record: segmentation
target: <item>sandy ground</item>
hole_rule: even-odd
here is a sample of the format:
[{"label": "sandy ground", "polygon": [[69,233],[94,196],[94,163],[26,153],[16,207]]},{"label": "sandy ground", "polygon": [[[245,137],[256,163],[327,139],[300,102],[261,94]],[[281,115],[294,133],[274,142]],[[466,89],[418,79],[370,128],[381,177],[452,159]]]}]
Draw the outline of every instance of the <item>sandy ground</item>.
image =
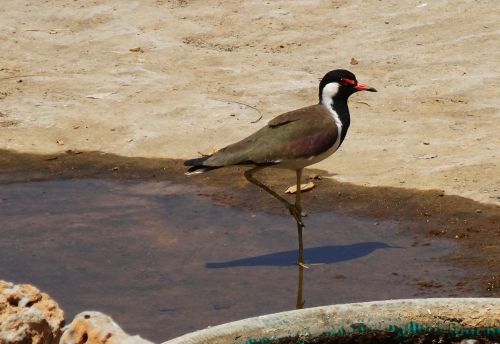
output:
[{"label": "sandy ground", "polygon": [[[383,185],[425,189],[436,188],[484,202],[500,204],[499,130],[500,126],[500,26],[498,1],[335,1],[119,1],[3,1],[0,13],[0,148],[28,153],[53,153],[68,150],[97,150],[129,156],[184,158],[196,156],[198,152],[219,148],[256,130],[277,114],[317,102],[317,80],[329,69],[347,68],[355,72],[359,80],[377,88],[380,93],[360,93],[351,98],[352,125],[347,139],[339,152],[316,166],[332,173],[337,180],[366,185]],[[351,66],[353,56],[359,63]]]}]

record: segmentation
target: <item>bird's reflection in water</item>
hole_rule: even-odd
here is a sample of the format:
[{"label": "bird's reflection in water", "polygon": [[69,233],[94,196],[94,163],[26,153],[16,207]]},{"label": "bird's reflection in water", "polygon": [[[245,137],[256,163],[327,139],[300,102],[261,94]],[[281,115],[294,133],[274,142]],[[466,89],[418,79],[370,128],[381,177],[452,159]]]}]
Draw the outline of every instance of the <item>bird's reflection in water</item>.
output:
[{"label": "bird's reflection in water", "polygon": [[297,288],[296,305],[295,309],[301,309],[304,307],[305,301],[303,298],[303,273],[304,267],[305,266],[297,264],[298,270]]}]

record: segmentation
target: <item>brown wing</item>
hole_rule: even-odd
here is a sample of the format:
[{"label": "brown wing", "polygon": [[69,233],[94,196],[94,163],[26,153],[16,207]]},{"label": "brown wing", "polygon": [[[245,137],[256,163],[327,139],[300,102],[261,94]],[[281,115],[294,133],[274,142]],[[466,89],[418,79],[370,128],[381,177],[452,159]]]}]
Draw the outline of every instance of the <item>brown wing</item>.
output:
[{"label": "brown wing", "polygon": [[328,111],[321,105],[314,105],[280,115],[269,122],[267,126],[246,138],[220,150],[204,162],[203,166],[224,166],[248,163],[264,164],[282,162],[295,159],[306,158],[318,155],[326,151],[335,144],[338,136],[337,126]]}]

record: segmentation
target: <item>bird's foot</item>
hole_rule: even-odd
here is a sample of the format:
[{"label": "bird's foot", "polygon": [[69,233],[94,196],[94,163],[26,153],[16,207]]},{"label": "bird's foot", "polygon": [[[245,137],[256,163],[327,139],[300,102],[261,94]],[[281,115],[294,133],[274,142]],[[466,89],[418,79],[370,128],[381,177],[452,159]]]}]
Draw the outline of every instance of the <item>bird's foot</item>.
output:
[{"label": "bird's foot", "polygon": [[296,264],[299,266],[306,269],[310,269],[308,268],[310,267],[303,262],[300,262],[300,261]]}]

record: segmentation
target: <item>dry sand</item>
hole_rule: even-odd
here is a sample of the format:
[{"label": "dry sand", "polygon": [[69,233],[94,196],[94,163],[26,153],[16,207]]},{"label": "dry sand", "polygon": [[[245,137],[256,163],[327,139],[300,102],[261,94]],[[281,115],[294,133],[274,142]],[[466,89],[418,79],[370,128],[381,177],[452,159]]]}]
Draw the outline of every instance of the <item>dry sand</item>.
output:
[{"label": "dry sand", "polygon": [[[496,1],[267,1],[120,1],[4,1],[0,12],[0,148],[29,153],[53,153],[68,150],[96,150],[128,156],[188,158],[244,137],[280,113],[317,102],[317,80],[329,69],[346,68],[355,72],[359,80],[377,88],[380,93],[360,93],[351,98],[351,129],[340,151],[316,166],[333,174],[336,179],[364,185],[383,185],[425,189],[436,188],[484,202],[500,204],[499,132],[500,116],[500,2]],[[353,56],[359,64],[349,64]]]}]

